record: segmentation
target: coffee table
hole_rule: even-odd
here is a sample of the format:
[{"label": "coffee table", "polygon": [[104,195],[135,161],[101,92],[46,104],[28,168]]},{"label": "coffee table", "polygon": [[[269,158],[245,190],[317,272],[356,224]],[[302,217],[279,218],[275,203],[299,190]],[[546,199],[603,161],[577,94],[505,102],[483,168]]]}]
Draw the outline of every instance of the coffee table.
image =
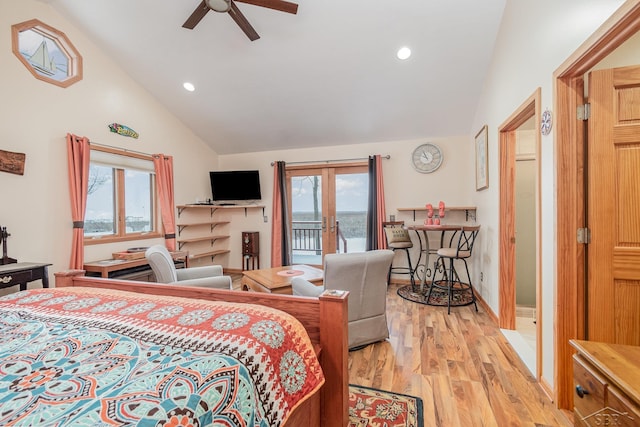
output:
[{"label": "coffee table", "polygon": [[293,265],[267,269],[249,270],[242,272],[243,276],[241,280],[241,289],[244,291],[250,291],[281,294],[292,294],[292,290],[290,281],[292,277],[301,277],[319,286],[323,284],[323,270],[306,265]]}]

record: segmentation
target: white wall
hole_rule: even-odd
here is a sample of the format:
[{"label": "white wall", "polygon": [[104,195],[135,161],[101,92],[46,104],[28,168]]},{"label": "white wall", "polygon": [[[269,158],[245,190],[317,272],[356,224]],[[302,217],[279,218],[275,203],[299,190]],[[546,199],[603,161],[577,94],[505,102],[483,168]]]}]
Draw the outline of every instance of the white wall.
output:
[{"label": "white wall", "polygon": [[[230,246],[232,253],[239,253],[241,231],[259,231],[261,246],[261,266],[270,266],[270,235],[272,202],[273,172],[272,162],[281,160],[287,162],[364,158],[375,154],[390,155],[390,159],[382,161],[384,181],[387,219],[390,215],[396,215],[396,220],[404,220],[407,225],[414,223],[413,215],[407,212],[399,213],[398,208],[424,207],[427,202],[436,206],[441,199],[449,206],[468,206],[472,204],[470,194],[465,184],[474,178],[475,174],[466,167],[474,151],[474,144],[466,136],[445,138],[424,138],[417,140],[408,140],[304,149],[223,155],[219,157],[221,169],[260,169],[262,193],[262,203],[267,206],[268,223],[263,223],[261,217],[254,215],[236,222],[237,214],[231,225],[231,242]],[[436,172],[429,174],[422,174],[415,171],[411,165],[411,153],[419,145],[428,141],[439,146],[443,152],[444,159],[442,165]],[[239,268],[241,259],[230,259],[230,267]],[[423,223],[425,216],[424,212],[416,215],[415,223]],[[417,240],[412,258],[417,259]]]},{"label": "white wall", "polygon": [[[498,314],[499,246],[498,223],[499,216],[498,149],[498,127],[540,86],[542,90],[542,110],[553,107],[553,72],[624,2],[608,0],[540,0],[507,2],[489,74],[470,134],[487,124],[489,131],[489,153],[490,189],[472,194],[472,201],[478,206],[479,218],[485,234],[482,246],[482,266],[489,289],[482,291],[482,296]],[[542,257],[543,341],[543,380],[551,386],[554,382],[554,310],[556,266],[555,214],[555,160],[553,148],[553,134],[542,137],[541,146],[542,242]]]},{"label": "white wall", "polygon": [[[68,268],[72,227],[68,186],[65,136],[67,132],[85,136],[98,143],[149,153],[163,152],[174,156],[176,202],[193,201],[198,195],[210,192],[207,171],[217,166],[217,155],[119,68],[114,60],[105,55],[87,38],[45,3],[31,0],[10,1],[2,0],[0,4],[0,61],[2,68],[0,83],[0,126],[2,130],[0,149],[27,154],[23,176],[0,172],[2,199],[0,206],[0,225],[6,226],[11,236],[8,241],[9,256],[20,261],[51,262],[50,273]],[[65,33],[84,59],[84,79],[65,89],[35,79],[11,51],[11,25],[35,18]],[[134,246],[149,246],[150,240],[86,247],[85,260],[94,260],[111,257],[112,252]],[[139,139],[126,138],[110,132],[107,125],[114,122],[128,125],[140,134]]]}]

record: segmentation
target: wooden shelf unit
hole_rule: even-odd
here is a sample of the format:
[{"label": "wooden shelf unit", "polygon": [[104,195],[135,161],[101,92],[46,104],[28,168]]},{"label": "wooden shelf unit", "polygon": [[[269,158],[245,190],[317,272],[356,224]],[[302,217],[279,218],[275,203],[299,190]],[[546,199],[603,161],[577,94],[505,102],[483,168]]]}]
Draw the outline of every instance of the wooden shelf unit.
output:
[{"label": "wooden shelf unit", "polygon": [[[198,217],[197,220],[183,222],[176,225],[178,233],[177,241],[179,249],[183,249],[186,245],[209,241],[211,246],[211,250],[206,250],[199,252],[189,251],[189,259],[198,259],[211,257],[211,261],[218,255],[228,254],[231,251],[226,247],[218,247],[214,248],[215,242],[229,239],[229,235],[220,230],[232,222],[225,220],[215,220],[215,214],[219,211],[225,211],[244,210],[245,216],[247,216],[249,210],[258,209],[262,209],[264,217],[265,205],[220,205],[198,204],[176,205],[178,219],[184,214],[186,210],[194,211]],[[188,227],[199,227],[205,230],[208,225],[208,233],[199,233],[186,237],[181,237],[182,232]],[[209,215],[209,220],[203,220],[202,215],[208,211]],[[215,230],[218,234],[213,234]]]},{"label": "wooden shelf unit", "polygon": [[209,221],[205,222],[188,223],[182,224],[175,224],[178,229],[178,236],[181,236],[180,235],[184,229],[191,226],[191,227],[196,226],[202,226],[206,225],[210,226],[210,231],[213,232],[213,230],[216,226],[221,225],[225,225],[230,223],[230,221]]},{"label": "wooden shelf unit", "polygon": [[191,243],[202,241],[211,241],[212,243],[216,241],[217,240],[225,239],[229,238],[229,235],[212,235],[210,236],[197,237],[193,238],[179,239],[176,241],[180,244]]},{"label": "wooden shelf unit", "polygon": [[204,204],[187,204],[183,205],[177,205],[176,207],[178,211],[178,218],[185,209],[199,209],[203,210],[208,209],[210,210],[210,216],[212,217],[216,210],[221,209],[229,209],[233,210],[240,209],[244,209],[246,217],[248,210],[255,209],[262,209],[264,214],[265,205],[226,205]]},{"label": "wooden shelf unit", "polygon": [[228,249],[217,249],[219,250],[214,250],[201,253],[195,254],[189,256],[190,259],[196,259],[203,258],[211,256],[212,258],[218,255],[226,254],[230,252]]},{"label": "wooden shelf unit", "polygon": [[[465,212],[465,217],[468,222],[470,220],[475,221],[476,217],[476,206],[445,206],[445,212],[452,212],[461,211]],[[416,212],[427,211],[426,207],[416,207],[414,208],[397,208],[397,212],[413,212],[413,220],[416,221]],[[439,217],[437,205],[434,205],[434,217],[437,218]]]}]

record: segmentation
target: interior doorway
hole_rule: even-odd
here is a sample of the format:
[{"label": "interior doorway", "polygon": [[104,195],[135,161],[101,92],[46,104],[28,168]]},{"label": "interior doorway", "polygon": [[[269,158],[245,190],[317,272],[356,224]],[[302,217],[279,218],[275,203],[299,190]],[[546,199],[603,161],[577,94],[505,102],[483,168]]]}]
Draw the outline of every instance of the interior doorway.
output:
[{"label": "interior doorway", "polygon": [[555,355],[556,401],[559,408],[568,409],[573,406],[572,348],[569,343],[570,339],[585,337],[584,292],[586,258],[584,245],[577,242],[576,230],[586,225],[586,213],[584,196],[585,174],[584,124],[576,118],[577,107],[583,103],[583,76],[603,59],[640,30],[640,1],[635,0],[626,2],[554,72],[555,85],[556,123],[554,130],[556,148],[557,192],[556,222],[557,233],[556,320]]},{"label": "interior doorway", "polygon": [[[540,120],[540,105],[541,91],[539,87],[499,128],[500,188],[500,298],[499,323],[505,335],[535,377],[540,380],[542,371],[541,316],[541,278],[540,251],[541,246],[540,179],[540,135],[536,125]],[[520,288],[520,307],[518,307],[518,288]]]},{"label": "interior doorway", "polygon": [[515,189],[515,226],[516,240],[515,244],[516,278],[516,331],[524,343],[523,351],[532,356],[528,364],[531,372],[535,374],[535,367],[537,344],[537,303],[536,240],[536,214],[537,210],[536,189],[537,164],[536,141],[535,134],[537,130],[533,116],[516,130]]}]

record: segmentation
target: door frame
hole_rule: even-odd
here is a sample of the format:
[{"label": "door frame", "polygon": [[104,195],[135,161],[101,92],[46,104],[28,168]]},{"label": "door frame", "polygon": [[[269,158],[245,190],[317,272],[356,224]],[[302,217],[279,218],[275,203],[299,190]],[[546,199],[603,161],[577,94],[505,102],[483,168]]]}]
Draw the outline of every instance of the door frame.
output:
[{"label": "door frame", "polygon": [[584,314],[585,276],[586,260],[584,246],[577,243],[576,230],[586,225],[585,193],[585,135],[582,122],[576,119],[576,109],[583,101],[583,76],[600,61],[640,30],[640,0],[628,0],[554,72],[554,107],[557,119],[554,128],[554,144],[557,188],[556,225],[557,247],[555,321],[555,371],[554,376],[556,404],[558,408],[570,410],[573,406],[572,356],[574,352],[568,340],[584,338],[585,325]]},{"label": "door frame", "polygon": [[[529,119],[533,117],[536,124],[540,123],[541,95],[541,88],[537,88],[535,92],[522,104],[513,113],[498,129],[499,135],[500,189],[500,216],[499,227],[500,243],[499,302],[499,324],[501,328],[513,330],[516,328],[516,267],[515,244],[516,202],[515,189],[516,149],[516,130]],[[535,377],[540,382],[542,370],[542,345],[541,332],[542,324],[541,269],[541,193],[540,151],[541,141],[540,132],[536,130],[535,134],[535,160],[536,164],[535,185],[535,229],[536,255],[535,266],[536,278],[535,282],[536,292],[536,368]]]}]

